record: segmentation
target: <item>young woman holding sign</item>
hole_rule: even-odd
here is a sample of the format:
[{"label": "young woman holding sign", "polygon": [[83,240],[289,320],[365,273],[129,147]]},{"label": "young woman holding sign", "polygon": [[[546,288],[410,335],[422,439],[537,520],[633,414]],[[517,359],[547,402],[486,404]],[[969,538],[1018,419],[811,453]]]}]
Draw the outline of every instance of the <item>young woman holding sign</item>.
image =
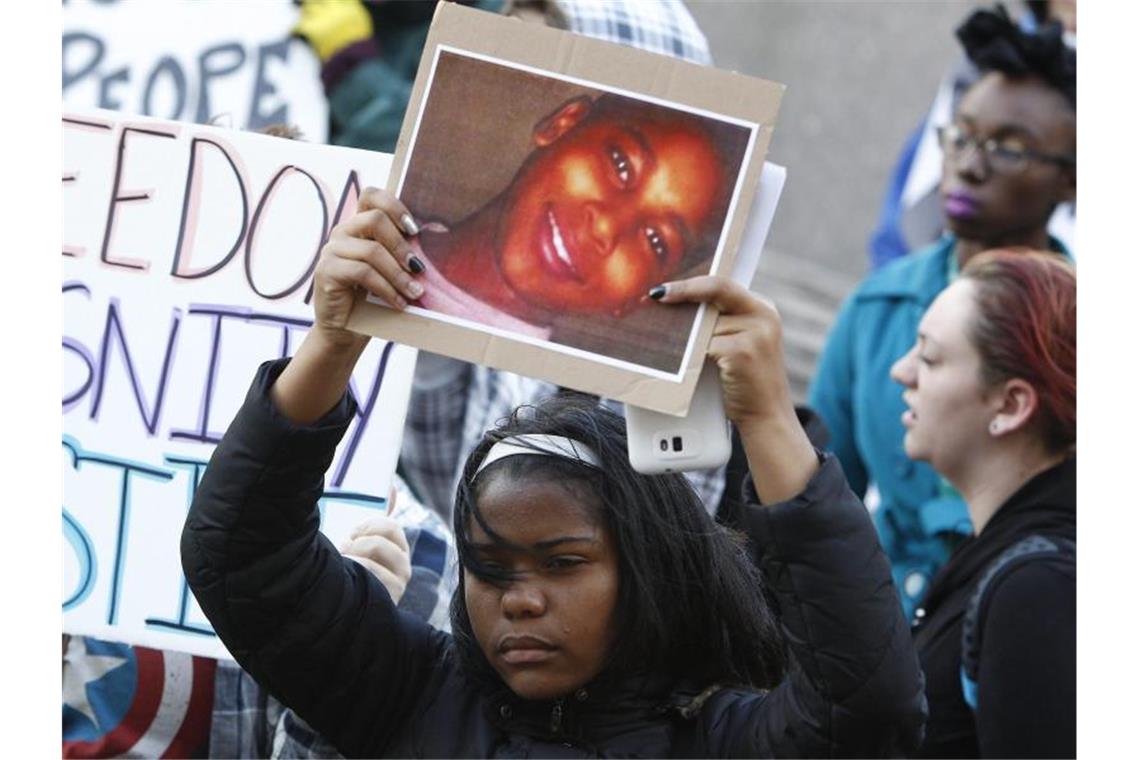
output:
[{"label": "young woman holding sign", "polygon": [[342,559],[317,531],[321,477],[352,415],[346,382],[367,338],[344,329],[356,289],[389,295],[410,281],[394,256],[406,242],[396,230],[407,209],[390,194],[369,190],[361,211],[332,236],[316,272],[315,324],[294,358],[265,364],[203,478],[182,537],[185,573],[205,613],[238,662],[349,756],[684,756],[897,755],[913,750],[921,736],[925,707],[917,661],[889,571],[865,509],[848,489],[836,460],[814,451],[796,420],[783,370],[780,323],[773,307],[727,279],[704,277],[664,284],[652,291],[664,303],[711,302],[721,313],[710,350],[720,367],[727,409],[739,429],[751,468],[748,545],[714,523],[680,475],[641,476],[629,468],[622,420],[588,399],[560,397],[520,411],[485,437],[469,456],[457,494],[454,519],[462,569],[451,637],[397,613],[382,583],[356,563]]}]

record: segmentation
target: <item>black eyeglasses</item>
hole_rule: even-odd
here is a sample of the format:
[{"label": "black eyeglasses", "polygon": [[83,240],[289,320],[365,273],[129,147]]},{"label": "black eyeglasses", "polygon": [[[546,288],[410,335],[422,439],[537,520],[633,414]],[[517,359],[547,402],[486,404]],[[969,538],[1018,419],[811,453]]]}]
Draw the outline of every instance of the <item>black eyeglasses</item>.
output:
[{"label": "black eyeglasses", "polygon": [[1063,167],[1075,166],[1075,157],[1071,156],[1040,153],[1023,147],[1014,141],[991,138],[983,139],[967,134],[955,124],[938,128],[937,132],[940,144],[946,156],[953,160],[958,160],[970,149],[983,153],[987,165],[994,171],[1005,174],[1013,174],[1023,171],[1030,161],[1035,161],[1054,164]]}]

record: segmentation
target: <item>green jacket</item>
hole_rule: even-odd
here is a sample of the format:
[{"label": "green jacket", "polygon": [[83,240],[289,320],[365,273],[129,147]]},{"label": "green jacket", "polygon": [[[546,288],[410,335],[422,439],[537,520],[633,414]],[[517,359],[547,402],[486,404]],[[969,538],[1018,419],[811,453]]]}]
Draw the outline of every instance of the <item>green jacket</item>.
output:
[{"label": "green jacket", "polygon": [[[329,143],[389,153],[394,152],[429,28],[429,23],[409,23],[377,25],[372,38],[380,52],[355,64],[349,72],[339,78],[327,92],[330,124]],[[478,9],[497,12],[503,7],[503,0],[473,0],[465,4]]]}]

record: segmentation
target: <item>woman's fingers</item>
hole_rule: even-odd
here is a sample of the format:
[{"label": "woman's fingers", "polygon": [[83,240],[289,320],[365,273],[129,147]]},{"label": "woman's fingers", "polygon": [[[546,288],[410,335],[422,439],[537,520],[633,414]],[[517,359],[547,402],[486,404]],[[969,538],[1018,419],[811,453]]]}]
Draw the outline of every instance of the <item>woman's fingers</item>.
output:
[{"label": "woman's fingers", "polygon": [[398,522],[393,518],[387,515],[381,515],[370,519],[356,526],[350,533],[350,539],[371,535],[382,536],[393,542],[405,552],[410,551],[404,531]]},{"label": "woman's fingers", "polygon": [[343,223],[334,228],[322,252],[315,277],[317,323],[342,330],[351,310],[355,290],[363,288],[395,309],[404,309],[409,301],[417,301],[424,294],[424,286],[412,276],[424,271],[424,265],[405,236],[411,230],[419,230],[406,207],[390,193],[376,188],[365,188],[359,200],[357,212]]},{"label": "woman's fingers", "polygon": [[394,603],[399,602],[407,585],[407,579],[398,576],[385,567],[367,558],[350,554],[344,555],[364,567],[377,578],[388,591]]},{"label": "woman's fingers", "polygon": [[337,257],[366,263],[390,284],[392,289],[398,292],[409,301],[417,300],[423,293],[423,286],[404,270],[385,246],[372,240],[355,237],[339,237],[335,243],[330,240],[330,251]]},{"label": "woman's fingers", "polygon": [[347,540],[340,548],[342,553],[370,570],[387,588],[394,601],[398,601],[412,574],[410,559],[410,550],[403,530],[395,520],[385,515],[381,515],[355,527]]},{"label": "woman's fingers", "polygon": [[386,212],[378,209],[365,209],[359,211],[343,223],[335,232],[352,237],[372,240],[384,247],[403,269],[411,274],[418,274],[424,270],[424,265],[415,253],[415,249],[408,241],[397,225],[397,221],[392,219]]},{"label": "woman's fingers", "polygon": [[409,301],[419,300],[425,289],[412,275],[423,271],[424,267],[399,227],[401,217],[406,217],[403,226],[412,218],[405,206],[388,192],[368,187],[361,195],[357,213],[333,229],[321,253],[314,279],[316,324],[343,331],[358,289],[364,289],[395,309],[405,309]]},{"label": "woman's fingers", "polygon": [[386,568],[395,575],[406,580],[411,576],[411,568],[409,555],[406,549],[402,549],[386,537],[378,536],[364,536],[350,541],[343,547],[342,554],[366,558],[377,564]]},{"label": "woman's fingers", "polygon": [[738,425],[742,422],[784,417],[791,408],[791,399],[783,363],[782,329],[778,312],[772,303],[756,295],[743,286],[723,277],[704,276],[666,283],[657,300],[666,303],[708,303],[720,310],[708,349],[708,356],[718,364],[727,413]]},{"label": "woman's fingers", "polygon": [[654,299],[664,303],[702,302],[712,304],[721,314],[742,314],[754,311],[759,298],[741,285],[725,277],[711,276],[700,276],[664,283],[650,291],[652,297],[662,293]]},{"label": "woman's fingers", "polygon": [[[757,295],[738,283],[724,277],[701,276],[663,284],[664,292],[657,300],[663,303],[708,303],[716,307],[720,313],[714,327],[714,343],[710,345],[710,353],[716,358],[727,353],[746,351],[759,353],[763,355],[782,354],[782,330],[778,311],[772,302]],[[742,335],[740,340],[716,341],[716,337]]]},{"label": "woman's fingers", "polygon": [[726,278],[706,276],[671,282],[651,291],[651,296],[664,303],[700,302],[713,304],[720,312],[707,353],[717,362],[726,411],[740,433],[754,483],[762,503],[776,503],[787,499],[802,491],[818,467],[818,461],[811,445],[797,420],[783,363],[782,330],[778,312],[772,304]]},{"label": "woman's fingers", "polygon": [[338,323],[346,320],[351,308],[354,290],[360,287],[397,309],[404,309],[408,302],[382,274],[370,262],[342,256],[336,251],[340,248],[329,248],[318,265],[315,288],[318,294],[317,311],[319,317],[328,307],[338,315],[329,320]]},{"label": "woman's fingers", "polygon": [[373,187],[365,187],[358,201],[358,211],[374,209],[384,212],[391,219],[396,222],[406,235],[415,237],[419,232],[418,225],[410,211],[397,197],[385,190]]}]

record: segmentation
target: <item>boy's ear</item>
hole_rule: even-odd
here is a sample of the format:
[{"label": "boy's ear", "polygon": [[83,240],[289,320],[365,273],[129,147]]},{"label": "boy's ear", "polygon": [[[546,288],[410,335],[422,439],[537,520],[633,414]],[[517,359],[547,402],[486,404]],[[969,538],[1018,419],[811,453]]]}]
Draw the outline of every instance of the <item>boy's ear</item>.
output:
[{"label": "boy's ear", "polygon": [[559,139],[582,121],[592,108],[592,99],[588,96],[583,95],[574,98],[566,102],[536,123],[532,135],[533,142],[538,147],[546,147]]}]

